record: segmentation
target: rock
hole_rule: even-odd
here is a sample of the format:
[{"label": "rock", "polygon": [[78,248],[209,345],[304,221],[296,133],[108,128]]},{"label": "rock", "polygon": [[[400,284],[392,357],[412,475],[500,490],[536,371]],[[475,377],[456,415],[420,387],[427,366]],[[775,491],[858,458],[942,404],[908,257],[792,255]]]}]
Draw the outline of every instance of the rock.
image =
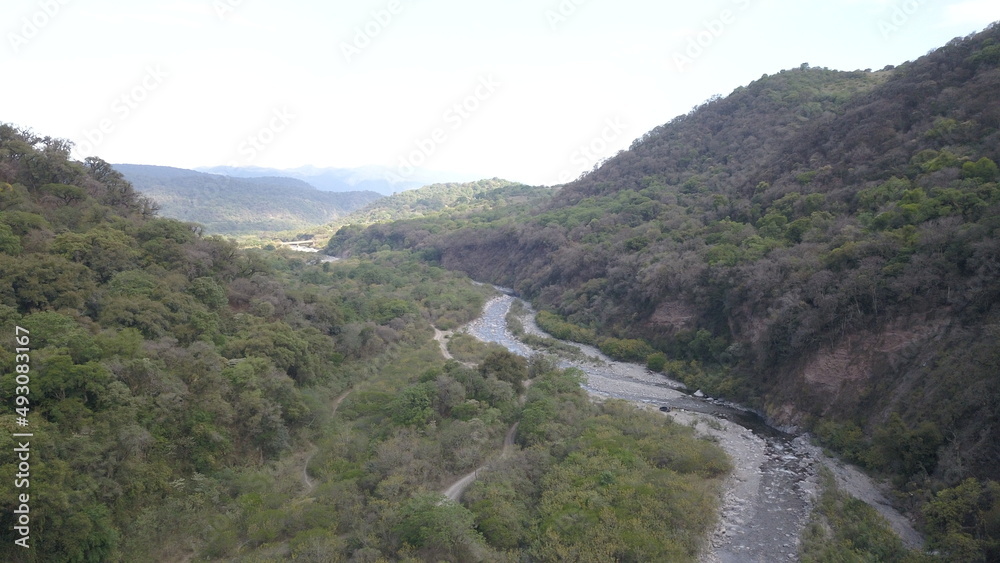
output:
[{"label": "rock", "polygon": [[694,394],[695,397],[699,398],[703,398],[706,396],[705,395],[699,388]]}]

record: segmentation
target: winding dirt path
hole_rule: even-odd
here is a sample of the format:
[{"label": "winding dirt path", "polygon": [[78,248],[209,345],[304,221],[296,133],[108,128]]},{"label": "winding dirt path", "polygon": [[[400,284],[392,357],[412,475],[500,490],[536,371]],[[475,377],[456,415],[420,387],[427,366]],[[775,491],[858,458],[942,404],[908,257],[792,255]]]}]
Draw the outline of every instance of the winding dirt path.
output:
[{"label": "winding dirt path", "polygon": [[[460,478],[442,492],[447,498],[453,501],[458,502],[464,492],[476,479],[480,471],[488,469],[491,464],[487,463],[477,468],[471,472]],[[434,338],[439,344],[443,357],[448,360],[454,359],[447,349],[446,339],[455,333],[452,331],[442,331],[434,327],[435,334]],[[511,426],[505,437],[499,460],[507,458],[514,445],[514,439],[519,422]]]},{"label": "winding dirt path", "polygon": [[302,478],[305,489],[302,495],[308,495],[315,489],[315,484],[308,474],[308,464],[318,451],[318,449],[314,443],[309,442],[310,451],[303,463],[302,472]]},{"label": "winding dirt path", "polygon": [[439,344],[442,355],[447,360],[453,360],[457,361],[466,367],[475,368],[476,364],[468,362],[463,362],[456,359],[447,348],[447,343],[446,339],[450,338],[457,332],[453,330],[447,331],[442,331],[435,327],[433,327],[435,332],[434,338]]},{"label": "winding dirt path", "polygon": [[332,404],[331,416],[335,414],[343,401],[353,390],[353,389],[349,389],[336,398]]},{"label": "winding dirt path", "polygon": [[447,348],[446,338],[450,338],[453,334],[453,331],[442,331],[436,327],[433,327],[435,332],[434,338],[439,344],[441,352],[445,359],[450,360],[454,359]]},{"label": "winding dirt path", "polygon": [[[309,477],[308,470],[308,466],[313,457],[318,453],[318,448],[311,442],[309,442],[309,453],[303,462],[302,471],[302,479],[305,490],[303,495],[308,495],[315,489],[315,482]],[[343,401],[354,389],[348,389],[333,401],[330,415],[335,415],[340,405]]]},{"label": "winding dirt path", "polygon": [[[464,492],[476,479],[480,471],[489,469],[491,463],[487,463],[479,467],[456,481],[442,492],[447,498],[457,503]],[[503,460],[507,458],[514,447],[514,440],[519,423],[515,423],[510,428],[506,434],[500,456],[497,461]]]}]

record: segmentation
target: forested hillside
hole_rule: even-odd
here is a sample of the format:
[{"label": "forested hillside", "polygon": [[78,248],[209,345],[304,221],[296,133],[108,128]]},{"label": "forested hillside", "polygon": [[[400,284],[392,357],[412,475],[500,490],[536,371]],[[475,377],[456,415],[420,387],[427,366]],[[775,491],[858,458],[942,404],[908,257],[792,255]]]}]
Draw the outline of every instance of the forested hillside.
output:
[{"label": "forested hillside", "polygon": [[[488,212],[493,209],[503,209],[502,213],[508,214],[508,206],[540,203],[549,199],[556,192],[550,188],[529,186],[495,178],[476,182],[435,184],[402,192],[377,200],[354,212],[329,224],[311,230],[310,235],[325,242],[337,234],[341,238],[349,237],[369,225],[432,217],[445,221],[447,217],[464,215],[473,210]],[[366,251],[377,251],[377,247],[365,247]]]},{"label": "forested hillside", "polygon": [[352,224],[368,224],[392,221],[447,211],[466,211],[478,208],[494,206],[500,198],[532,198],[549,191],[495,178],[476,182],[435,184],[394,194],[369,204],[344,219]]},{"label": "forested hillside", "polygon": [[[720,480],[730,468],[724,452],[689,428],[616,401],[594,405],[580,387],[579,375],[537,358],[529,361],[504,351],[485,353],[471,366],[444,359],[433,329],[451,329],[476,317],[493,290],[419,259],[416,253],[388,251],[329,264],[300,253],[246,251],[195,224],[156,217],[155,205],[103,160],[71,161],[67,142],[0,124],[0,448],[0,560],[15,562],[92,561],[451,561],[562,561],[570,554],[582,560],[693,561],[715,520]],[[440,490],[494,456],[515,423],[522,429],[488,482],[471,489],[468,504],[445,502]]]},{"label": "forested hillside", "polygon": [[255,234],[307,228],[324,224],[361,208],[383,196],[371,191],[323,192],[301,180],[279,177],[239,178],[168,167],[140,165],[119,164],[114,167],[140,192],[156,202],[162,216],[201,224],[209,233],[230,235]]},{"label": "forested hillside", "polygon": [[1000,239],[1000,25],[953,42],[915,61],[877,71],[840,72],[806,65],[760,79],[646,134],[629,149],[540,204],[343,230],[329,243],[332,254],[385,248],[418,250],[447,268],[468,272],[473,278],[514,287],[544,310],[538,322],[555,336],[593,343],[618,358],[642,361],[695,387],[755,404],[777,422],[810,429],[848,458],[895,482],[899,503],[919,518],[935,549],[955,560],[984,561],[1000,558],[1000,489],[993,480],[1000,479]]},{"label": "forested hillside", "polygon": [[372,191],[387,196],[434,183],[454,181],[463,175],[434,172],[417,168],[405,177],[399,174],[399,170],[393,167],[375,166],[364,166],[357,168],[322,168],[308,166],[292,169],[279,169],[248,166],[216,166],[199,169],[204,172],[242,178],[269,177],[289,177],[301,180],[323,191],[343,192],[360,191]]}]

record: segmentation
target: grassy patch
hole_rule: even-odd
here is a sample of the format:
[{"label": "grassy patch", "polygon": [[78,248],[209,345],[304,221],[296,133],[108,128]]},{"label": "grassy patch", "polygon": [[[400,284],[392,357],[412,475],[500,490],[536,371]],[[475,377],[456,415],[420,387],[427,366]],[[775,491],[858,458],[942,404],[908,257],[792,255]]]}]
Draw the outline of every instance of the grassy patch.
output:
[{"label": "grassy patch", "polygon": [[901,540],[891,529],[888,522],[871,506],[839,490],[834,477],[828,469],[823,468],[821,475],[822,495],[802,536],[801,558],[804,563],[917,563],[935,560],[922,554],[905,549]]},{"label": "grassy patch", "polygon": [[466,333],[459,333],[453,335],[447,342],[447,346],[448,350],[456,360],[465,363],[480,364],[489,353],[500,350],[506,350],[503,346],[493,343],[485,343]]}]

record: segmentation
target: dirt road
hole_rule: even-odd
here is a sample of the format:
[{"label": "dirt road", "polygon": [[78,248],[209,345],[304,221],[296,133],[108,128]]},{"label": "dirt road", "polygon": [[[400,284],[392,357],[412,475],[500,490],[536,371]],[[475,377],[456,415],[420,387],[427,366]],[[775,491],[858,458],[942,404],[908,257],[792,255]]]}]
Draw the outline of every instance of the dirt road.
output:
[{"label": "dirt road", "polygon": [[[308,467],[309,463],[319,450],[311,441],[309,444],[309,452],[303,463],[302,472],[302,480],[305,488],[304,495],[310,494],[316,485],[308,475]],[[340,405],[347,396],[351,393],[353,389],[349,389],[333,400],[331,411],[331,416],[335,414]]]},{"label": "dirt road", "polygon": [[[473,471],[462,477],[447,488],[442,493],[449,499],[453,501],[458,502],[464,492],[476,479],[482,471],[488,470],[491,464],[487,463],[477,468]],[[510,453],[515,446],[514,439],[516,435],[516,431],[519,423],[515,423],[510,428],[506,434],[504,441],[502,450],[498,460],[502,460],[508,457]]]}]

